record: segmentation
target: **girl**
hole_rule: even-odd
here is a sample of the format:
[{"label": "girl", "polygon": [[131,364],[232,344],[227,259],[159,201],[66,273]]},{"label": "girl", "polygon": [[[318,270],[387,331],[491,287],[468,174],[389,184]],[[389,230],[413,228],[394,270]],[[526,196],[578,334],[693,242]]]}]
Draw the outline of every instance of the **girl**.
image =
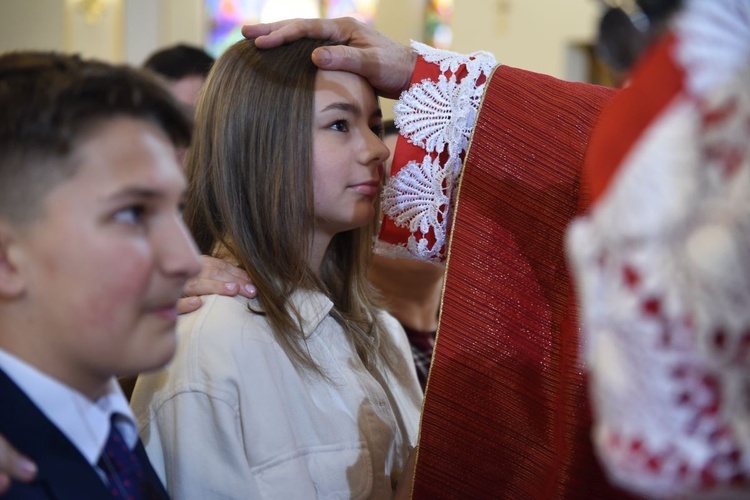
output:
[{"label": "girl", "polygon": [[200,310],[180,318],[178,355],[167,370],[140,378],[132,401],[149,455],[174,498],[390,498],[417,434],[421,394],[404,332],[395,320],[376,307],[366,273],[370,259],[384,162],[390,154],[380,138],[381,113],[373,90],[363,78],[349,73],[318,71],[310,61],[312,50],[324,43],[306,39],[268,51],[256,50],[253,41],[243,40],[228,49],[213,67],[197,110],[195,137],[186,164],[190,185],[185,218],[202,252],[218,256],[247,270],[258,290],[258,298],[209,296]]}]

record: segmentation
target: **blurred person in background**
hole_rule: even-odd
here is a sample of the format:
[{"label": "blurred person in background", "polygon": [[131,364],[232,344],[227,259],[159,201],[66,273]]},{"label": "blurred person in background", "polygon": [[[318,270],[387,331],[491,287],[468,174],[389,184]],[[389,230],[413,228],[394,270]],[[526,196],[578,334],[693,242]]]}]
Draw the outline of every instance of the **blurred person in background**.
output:
[{"label": "blurred person in background", "polygon": [[150,55],[143,64],[143,67],[159,75],[166,80],[168,88],[179,101],[190,107],[193,113],[206,78],[214,62],[214,58],[201,48],[185,44],[179,44],[158,50]]}]

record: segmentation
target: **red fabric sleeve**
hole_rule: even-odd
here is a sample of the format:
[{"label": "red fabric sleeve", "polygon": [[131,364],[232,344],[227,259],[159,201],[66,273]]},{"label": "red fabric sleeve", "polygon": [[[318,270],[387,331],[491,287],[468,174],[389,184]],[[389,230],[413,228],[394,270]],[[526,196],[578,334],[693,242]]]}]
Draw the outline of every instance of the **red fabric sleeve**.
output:
[{"label": "red fabric sleeve", "polygon": [[[421,162],[425,156],[425,150],[421,147],[411,144],[403,135],[399,134],[393,158],[390,176],[394,176],[411,161]],[[379,239],[384,242],[395,245],[405,245],[411,234],[408,227],[397,227],[393,220],[385,216],[380,230]],[[441,73],[439,65],[426,62],[420,55],[411,78],[410,86],[426,80],[437,81]],[[465,67],[461,66],[456,73],[458,81],[466,75]],[[434,235],[430,234],[426,235],[431,247],[435,242]]]}]

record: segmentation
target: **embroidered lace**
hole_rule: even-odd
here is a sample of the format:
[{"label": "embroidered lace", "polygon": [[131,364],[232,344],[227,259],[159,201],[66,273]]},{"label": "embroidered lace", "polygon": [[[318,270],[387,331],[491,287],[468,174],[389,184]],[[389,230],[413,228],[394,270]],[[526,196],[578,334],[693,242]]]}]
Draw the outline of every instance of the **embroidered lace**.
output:
[{"label": "embroidered lace", "polygon": [[[467,148],[487,78],[497,63],[490,53],[481,52],[465,55],[436,49],[413,41],[412,46],[425,61],[439,65],[441,73],[437,81],[425,80],[414,85],[402,94],[394,109],[400,133],[411,143],[425,149],[425,155],[421,163],[412,160],[390,180],[384,191],[383,210],[399,227],[408,227],[412,233],[407,244],[407,249],[412,255],[424,260],[442,261],[450,221],[451,203],[460,173],[464,154]],[[425,235],[432,234],[436,240],[431,244]]]},{"label": "embroidered lace", "polygon": [[687,39],[691,42],[678,45],[676,57],[687,70],[687,84],[693,93],[699,94],[725,81],[750,59],[750,3],[746,0],[723,0],[719,2],[712,0],[692,0],[689,8],[676,22],[678,36]]}]

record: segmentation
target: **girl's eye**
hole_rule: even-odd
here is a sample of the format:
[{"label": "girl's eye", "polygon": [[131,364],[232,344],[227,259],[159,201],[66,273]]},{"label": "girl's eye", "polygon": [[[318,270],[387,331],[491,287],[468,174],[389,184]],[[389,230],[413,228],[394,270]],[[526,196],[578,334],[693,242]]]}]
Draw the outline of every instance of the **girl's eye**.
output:
[{"label": "girl's eye", "polygon": [[347,121],[342,119],[343,120],[337,120],[331,124],[329,128],[336,131],[343,132],[347,132],[348,130],[348,125]]},{"label": "girl's eye", "polygon": [[113,219],[117,222],[126,224],[137,225],[143,222],[144,216],[146,212],[146,208],[141,205],[134,205],[119,210],[114,214]]},{"label": "girl's eye", "polygon": [[384,134],[384,128],[382,124],[382,123],[376,125],[371,127],[372,132],[377,135],[377,136],[382,138]]}]

